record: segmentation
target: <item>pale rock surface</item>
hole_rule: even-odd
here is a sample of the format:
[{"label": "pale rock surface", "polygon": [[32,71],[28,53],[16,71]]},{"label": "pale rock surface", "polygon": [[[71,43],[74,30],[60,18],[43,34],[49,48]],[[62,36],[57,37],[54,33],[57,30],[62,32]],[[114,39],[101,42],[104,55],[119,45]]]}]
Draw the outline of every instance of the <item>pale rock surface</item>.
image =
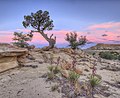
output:
[{"label": "pale rock surface", "polygon": [[0,43],[0,72],[7,70],[11,68],[14,68],[18,66],[18,59],[22,56],[26,54],[27,54],[27,50],[25,49],[18,48],[14,46],[8,44],[4,44]]}]

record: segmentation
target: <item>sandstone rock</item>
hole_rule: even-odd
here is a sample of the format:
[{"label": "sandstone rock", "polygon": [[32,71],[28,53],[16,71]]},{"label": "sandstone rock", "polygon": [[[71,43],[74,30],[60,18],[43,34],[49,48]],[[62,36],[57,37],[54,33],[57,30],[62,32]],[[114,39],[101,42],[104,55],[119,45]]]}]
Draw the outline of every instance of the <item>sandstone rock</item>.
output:
[{"label": "sandstone rock", "polygon": [[14,57],[4,57],[0,58],[0,72],[4,71],[8,69],[13,68],[17,66],[18,66],[17,57],[15,56],[16,57],[12,56]]},{"label": "sandstone rock", "polygon": [[8,44],[2,44],[1,42],[0,47],[0,72],[7,70],[11,68],[17,67],[18,65],[18,58],[26,54],[27,54],[28,51],[25,49],[18,48]]}]

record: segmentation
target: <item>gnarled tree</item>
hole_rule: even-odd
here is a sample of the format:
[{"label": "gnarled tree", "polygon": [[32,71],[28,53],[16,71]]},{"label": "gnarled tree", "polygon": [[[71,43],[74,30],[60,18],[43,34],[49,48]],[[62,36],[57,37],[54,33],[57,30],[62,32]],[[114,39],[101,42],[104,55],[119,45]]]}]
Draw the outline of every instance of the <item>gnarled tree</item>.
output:
[{"label": "gnarled tree", "polygon": [[48,35],[43,32],[46,30],[52,30],[54,26],[53,24],[53,20],[50,19],[49,12],[48,11],[44,11],[40,10],[35,13],[31,13],[31,15],[24,16],[23,26],[26,28],[29,27],[31,27],[35,30],[31,30],[32,34],[33,32],[37,32],[41,34],[49,43],[50,48],[53,48],[55,46],[56,42],[56,37],[53,38],[53,33],[50,37],[46,36]]},{"label": "gnarled tree", "polygon": [[87,41],[86,36],[80,36],[78,39],[78,36],[76,32],[69,32],[71,33],[67,33],[66,36],[65,40],[69,42],[69,46],[73,49],[77,49],[79,47],[77,46],[84,45]]}]

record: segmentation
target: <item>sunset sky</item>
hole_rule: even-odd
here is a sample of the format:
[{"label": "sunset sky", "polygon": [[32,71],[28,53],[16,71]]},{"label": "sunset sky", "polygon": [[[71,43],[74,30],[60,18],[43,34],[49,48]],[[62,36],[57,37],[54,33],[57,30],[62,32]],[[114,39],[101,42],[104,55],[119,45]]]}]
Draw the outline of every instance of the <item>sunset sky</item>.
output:
[{"label": "sunset sky", "polygon": [[[45,11],[45,10],[49,11],[51,19],[52,19],[55,27],[52,31],[47,31],[45,32],[49,35],[53,33],[57,38],[57,45],[60,46],[64,46],[68,43],[64,40],[65,36],[65,34],[70,32],[75,31],[80,35],[86,35],[88,39],[90,42],[99,43],[109,43],[120,44],[120,0],[0,0],[0,42],[12,42],[13,34],[14,31],[23,32],[28,32],[31,30],[30,28],[26,29],[23,27],[22,23],[24,16],[24,15],[28,15],[39,10],[41,10]],[[48,43],[41,36],[41,35],[36,33],[32,41],[32,44],[34,44],[37,46],[43,46]]]}]

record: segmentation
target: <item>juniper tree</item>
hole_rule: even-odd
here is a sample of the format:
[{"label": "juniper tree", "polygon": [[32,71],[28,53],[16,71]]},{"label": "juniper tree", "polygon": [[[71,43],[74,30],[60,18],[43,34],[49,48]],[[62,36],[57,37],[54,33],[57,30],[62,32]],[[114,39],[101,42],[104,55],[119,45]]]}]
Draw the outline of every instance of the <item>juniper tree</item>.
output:
[{"label": "juniper tree", "polygon": [[30,31],[33,33],[34,32],[38,32],[39,33],[48,41],[50,48],[53,48],[55,46],[56,42],[56,37],[53,38],[53,34],[50,35],[50,37],[46,36],[48,35],[43,32],[47,30],[52,30],[54,26],[53,24],[53,20],[50,19],[49,12],[48,11],[44,11],[40,10],[35,13],[31,13],[31,15],[24,16],[23,26],[26,28],[28,27],[32,27],[34,29]]},{"label": "juniper tree", "polygon": [[24,48],[28,48],[29,46],[30,45],[26,42],[33,40],[32,39],[33,34],[31,33],[27,34],[23,34],[23,32],[18,33],[20,32],[14,32],[14,38],[12,39],[16,42],[13,42],[13,44],[19,47]]},{"label": "juniper tree", "polygon": [[84,45],[87,41],[86,36],[80,36],[78,39],[78,36],[76,32],[69,32],[71,33],[67,33],[66,36],[65,40],[69,42],[69,46],[73,49],[77,49],[79,47],[77,46]]}]

